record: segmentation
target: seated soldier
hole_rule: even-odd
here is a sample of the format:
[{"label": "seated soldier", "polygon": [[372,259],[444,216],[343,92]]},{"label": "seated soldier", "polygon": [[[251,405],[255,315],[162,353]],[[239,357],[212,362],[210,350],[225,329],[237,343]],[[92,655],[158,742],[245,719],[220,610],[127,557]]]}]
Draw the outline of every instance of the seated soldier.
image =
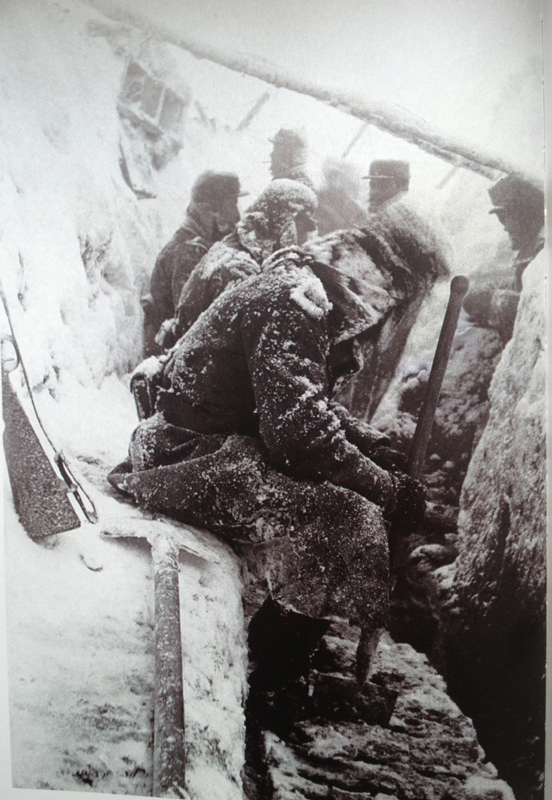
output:
[{"label": "seated soldier", "polygon": [[362,629],[357,655],[358,691],[367,680],[371,658],[388,615],[389,563],[386,518],[399,526],[414,524],[423,517],[424,495],[421,485],[397,470],[386,438],[331,401],[336,385],[357,365],[357,337],[376,335],[397,307],[407,308],[411,294],[417,297],[419,284],[432,285],[438,274],[434,260],[418,260],[414,269],[396,253],[392,259],[374,251],[370,282],[317,260],[297,248],[288,248],[265,261],[262,270],[221,293],[180,340],[163,366],[156,415],[141,422],[132,436],[127,460],[110,472],[109,481],[146,510],[205,526],[248,556],[248,562],[278,607],[318,620],[333,614],[347,618]]},{"label": "seated soldier", "polygon": [[[181,336],[223,291],[251,275],[259,273],[263,261],[278,249],[297,244],[298,226],[311,229],[316,228],[313,219],[317,202],[316,195],[303,184],[291,180],[281,179],[272,181],[253,204],[248,208],[232,233],[213,245],[209,251],[194,268],[182,291],[176,312],[176,317],[164,323],[163,345],[165,349],[171,348]],[[155,397],[164,359],[150,357],[138,366],[130,380],[140,420],[152,415],[155,407]]]},{"label": "seated soldier", "polygon": [[154,340],[164,320],[172,318],[183,286],[194,267],[214,243],[219,240],[231,230],[240,217],[237,205],[237,198],[248,193],[240,192],[239,178],[235,174],[208,171],[199,176],[192,188],[192,194],[184,222],[158,256],[150,281],[150,293],[141,300],[145,315],[144,324],[144,357],[163,352],[161,348]]},{"label": "seated soldier", "polygon": [[249,276],[260,272],[263,261],[273,253],[281,248],[297,244],[298,226],[315,230],[314,215],[317,201],[315,193],[301,183],[285,179],[273,180],[245,212],[242,219],[237,223],[233,232],[214,245],[193,271],[183,289],[178,304],[176,314],[177,319],[175,332],[178,337],[188,330],[198,317],[222,291]]}]

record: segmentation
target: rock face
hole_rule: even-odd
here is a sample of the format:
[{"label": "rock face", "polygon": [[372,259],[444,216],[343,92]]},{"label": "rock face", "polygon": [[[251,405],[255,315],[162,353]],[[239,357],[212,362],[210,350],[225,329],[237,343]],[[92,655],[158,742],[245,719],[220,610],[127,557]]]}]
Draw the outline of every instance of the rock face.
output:
[{"label": "rock face", "polygon": [[[267,767],[265,789],[257,797],[285,800],[300,798],[327,798],[333,800],[357,800],[402,798],[406,800],[465,800],[478,797],[512,798],[511,789],[502,781],[497,779],[493,764],[484,764],[484,755],[478,743],[474,727],[447,695],[444,681],[429,665],[426,658],[405,644],[395,644],[387,635],[377,648],[371,680],[394,687],[399,694],[388,726],[358,722],[342,722],[316,717],[296,723],[286,741],[270,732],[264,732],[262,743]],[[343,676],[352,669],[354,647],[342,626],[340,632],[332,628],[324,640],[326,668],[333,659],[339,663]],[[495,793],[486,795],[481,787]]]},{"label": "rock face", "polygon": [[441,612],[445,647],[446,675],[453,695],[474,719],[483,747],[521,799],[540,796],[544,755],[544,733],[545,603],[546,599],[545,546],[546,526],[544,257],[540,255],[524,274],[524,288],[512,339],[505,350],[490,387],[490,418],[471,462],[462,492],[458,532],[459,557],[454,564],[443,569],[441,577],[445,602]]},{"label": "rock face", "polygon": [[[503,344],[496,330],[473,324],[462,318],[452,346],[450,358],[428,447],[424,479],[428,488],[428,498],[436,502],[457,505],[463,479],[466,473],[474,445],[477,441],[486,423],[489,409],[488,388],[503,348]],[[433,355],[431,352],[417,364],[415,369],[405,373],[398,403],[398,416],[410,415],[413,424],[418,417],[425,393]],[[393,435],[394,445],[407,453],[412,431],[406,427],[400,436]]]}]

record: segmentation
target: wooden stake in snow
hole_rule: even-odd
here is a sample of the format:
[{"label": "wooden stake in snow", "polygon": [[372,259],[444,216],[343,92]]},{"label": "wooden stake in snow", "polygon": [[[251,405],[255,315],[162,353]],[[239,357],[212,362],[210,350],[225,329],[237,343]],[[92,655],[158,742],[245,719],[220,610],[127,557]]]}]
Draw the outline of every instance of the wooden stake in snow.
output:
[{"label": "wooden stake in snow", "polygon": [[342,158],[346,158],[350,153],[355,144],[358,142],[368,127],[369,123],[368,122],[364,122],[359,129],[349,144],[345,149],[342,155]]},{"label": "wooden stake in snow", "polygon": [[245,117],[236,128],[236,131],[239,132],[245,130],[264,105],[270,98],[270,92],[266,91],[261,95]]},{"label": "wooden stake in snow", "polygon": [[441,388],[449,358],[451,348],[464,298],[469,288],[469,280],[464,276],[457,276],[452,279],[450,286],[450,296],[433,361],[422,406],[413,440],[409,462],[408,473],[411,477],[419,478],[422,473],[426,451],[432,428]]},{"label": "wooden stake in snow", "polygon": [[185,756],[184,707],[178,559],[178,547],[174,539],[158,534],[149,538],[152,548],[154,580],[155,614],[155,649],[156,673],[154,719],[153,796],[165,796],[182,797],[185,784]]}]

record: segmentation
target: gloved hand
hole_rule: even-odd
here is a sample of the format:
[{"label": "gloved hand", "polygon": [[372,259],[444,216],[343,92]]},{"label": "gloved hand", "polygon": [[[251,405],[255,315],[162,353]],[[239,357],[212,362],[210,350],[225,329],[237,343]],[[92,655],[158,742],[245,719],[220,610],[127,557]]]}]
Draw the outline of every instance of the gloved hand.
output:
[{"label": "gloved hand", "polygon": [[367,454],[370,459],[376,464],[387,471],[398,471],[405,472],[407,468],[407,459],[402,453],[384,445],[377,445],[369,450]]},{"label": "gloved hand", "polygon": [[395,491],[395,507],[393,511],[387,514],[387,519],[391,522],[394,529],[400,534],[407,535],[423,522],[425,511],[425,503],[426,493],[425,488],[421,482],[400,471],[390,471]]},{"label": "gloved hand", "polygon": [[176,320],[174,317],[163,322],[155,337],[155,342],[165,350],[169,349],[177,342],[176,327]]}]

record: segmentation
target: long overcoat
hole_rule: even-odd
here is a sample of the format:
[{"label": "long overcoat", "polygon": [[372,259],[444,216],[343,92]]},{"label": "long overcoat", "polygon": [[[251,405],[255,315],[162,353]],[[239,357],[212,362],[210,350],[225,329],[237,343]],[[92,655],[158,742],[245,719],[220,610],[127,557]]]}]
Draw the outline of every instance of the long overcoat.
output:
[{"label": "long overcoat", "polygon": [[383,511],[394,504],[393,483],[388,473],[368,458],[371,449],[387,440],[367,425],[355,420],[330,400],[333,390],[346,373],[358,367],[356,337],[374,327],[395,303],[391,275],[380,271],[377,303],[372,307],[360,299],[331,267],[320,268],[321,280],[298,252],[284,251],[281,258],[273,260],[270,269],[248,278],[219,296],[178,343],[164,367],[156,414],[139,425],[132,437],[128,459],[110,473],[110,481],[145,509],[190,522],[199,522],[245,552],[275,598],[310,616],[339,614],[364,625],[385,626],[388,600],[388,546]]},{"label": "long overcoat", "polygon": [[164,321],[173,317],[183,287],[194,268],[212,246],[221,236],[214,220],[213,211],[207,204],[192,202],[188,208],[184,222],[171,239],[163,248],[157,258],[150,280],[150,302],[145,309],[144,332],[144,352],[146,356],[161,353],[161,348],[156,345],[154,339]]}]

